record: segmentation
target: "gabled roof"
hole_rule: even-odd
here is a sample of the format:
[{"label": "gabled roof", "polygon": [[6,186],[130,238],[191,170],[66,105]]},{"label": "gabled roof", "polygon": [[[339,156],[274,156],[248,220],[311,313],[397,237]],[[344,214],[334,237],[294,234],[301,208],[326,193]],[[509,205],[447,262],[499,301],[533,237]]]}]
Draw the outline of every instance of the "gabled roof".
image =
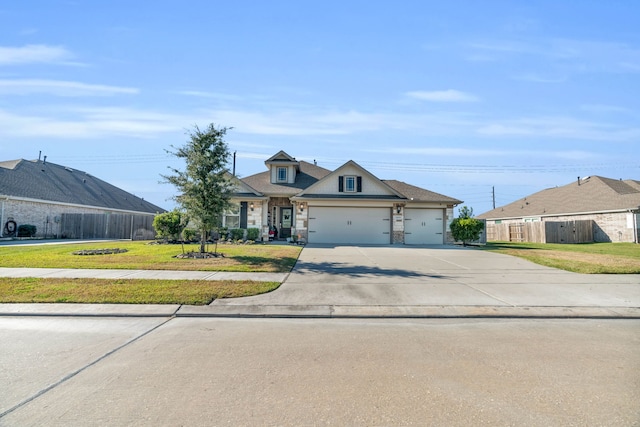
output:
[{"label": "gabled roof", "polygon": [[[310,196],[318,197],[318,194],[306,194],[308,193],[312,193],[315,186],[320,186],[322,181],[332,179],[332,177],[339,176],[346,169],[351,167],[356,169],[373,181],[381,184],[389,192],[388,196],[402,198],[403,196],[394,189],[390,187],[365,169],[352,160],[350,160],[332,172],[328,174],[316,183],[315,183],[296,195],[299,197]],[[337,195],[341,197],[350,197],[357,196],[361,197],[364,195],[353,195],[349,196],[345,195]]]},{"label": "gabled roof", "polygon": [[98,207],[110,209],[149,213],[163,212],[163,209],[136,196],[88,174],[88,173],[52,163],[36,160],[30,161],[21,159],[13,161],[0,162],[0,195],[79,205]]},{"label": "gabled roof", "polygon": [[249,176],[241,179],[241,181],[263,195],[273,195],[292,196],[307,188],[330,173],[330,171],[314,164],[309,163],[305,161],[299,161],[299,171],[296,175],[296,182],[292,184],[275,184],[271,183],[271,178],[270,171],[267,171]]},{"label": "gabled roof", "polygon": [[405,183],[405,182],[394,180],[382,180],[382,181],[409,200],[415,202],[425,202],[444,203],[456,205],[463,203],[462,201],[431,191]]},{"label": "gabled roof", "polygon": [[227,172],[225,175],[226,177],[233,185],[234,194],[237,196],[252,197],[264,197],[262,194],[243,181],[237,177]]},{"label": "gabled roof", "polygon": [[640,208],[640,181],[630,180],[623,181],[597,176],[591,176],[561,187],[551,188],[538,192],[509,204],[484,213],[477,217],[481,219],[491,219],[518,218],[536,216],[546,216],[564,214],[576,214],[585,213],[636,210]]},{"label": "gabled roof", "polygon": [[294,164],[299,171],[300,162],[293,157],[289,155],[285,152],[281,150],[273,156],[265,161],[265,165],[278,164],[284,165],[287,164]]}]

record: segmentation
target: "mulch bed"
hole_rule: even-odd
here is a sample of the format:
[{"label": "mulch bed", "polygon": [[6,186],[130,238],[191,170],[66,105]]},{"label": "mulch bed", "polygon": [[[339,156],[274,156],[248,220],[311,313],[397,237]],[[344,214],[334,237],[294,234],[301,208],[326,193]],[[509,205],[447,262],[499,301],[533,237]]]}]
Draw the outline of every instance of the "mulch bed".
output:
[{"label": "mulch bed", "polygon": [[197,252],[186,252],[188,253],[178,254],[180,255],[175,255],[174,258],[187,259],[202,259],[217,258],[224,257],[224,253],[208,252],[203,252],[205,253]]},{"label": "mulch bed", "polygon": [[73,252],[74,255],[106,255],[113,254],[124,253],[128,251],[127,249],[113,248],[108,248],[106,249],[96,249],[82,250]]}]

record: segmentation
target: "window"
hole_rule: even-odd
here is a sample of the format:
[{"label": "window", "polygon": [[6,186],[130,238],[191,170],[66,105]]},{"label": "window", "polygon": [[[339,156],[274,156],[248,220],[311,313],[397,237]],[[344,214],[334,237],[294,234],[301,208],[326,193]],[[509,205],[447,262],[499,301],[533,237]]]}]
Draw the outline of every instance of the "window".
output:
[{"label": "window", "polygon": [[362,176],[338,176],[338,191],[341,192],[358,192],[358,193],[362,192]]},{"label": "window", "polygon": [[277,170],[277,182],[287,182],[287,168],[285,167],[278,167]]},{"label": "window", "polygon": [[355,192],[356,190],[356,177],[354,176],[345,176],[345,186],[344,191],[347,192]]},{"label": "window", "polygon": [[240,228],[240,206],[237,204],[232,204],[225,213],[225,218],[224,225],[229,229]]}]

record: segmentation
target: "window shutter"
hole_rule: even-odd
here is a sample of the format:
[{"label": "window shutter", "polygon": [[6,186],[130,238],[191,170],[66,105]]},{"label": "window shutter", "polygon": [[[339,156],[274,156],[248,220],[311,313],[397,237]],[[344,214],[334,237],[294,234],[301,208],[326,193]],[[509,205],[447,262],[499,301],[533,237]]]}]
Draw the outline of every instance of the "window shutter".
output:
[{"label": "window shutter", "polygon": [[338,179],[338,191],[340,192],[344,192],[344,176],[339,176]]},{"label": "window shutter", "polygon": [[361,176],[357,176],[357,192],[362,192],[362,178]]}]

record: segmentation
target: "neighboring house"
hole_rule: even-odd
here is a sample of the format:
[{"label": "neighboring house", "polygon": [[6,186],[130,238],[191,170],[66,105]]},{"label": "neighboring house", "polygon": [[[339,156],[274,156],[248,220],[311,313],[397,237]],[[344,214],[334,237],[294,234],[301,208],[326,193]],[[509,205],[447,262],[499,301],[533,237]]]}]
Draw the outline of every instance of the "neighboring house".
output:
[{"label": "neighboring house", "polygon": [[84,172],[48,162],[39,160],[19,160],[0,162],[0,237],[15,237],[15,227],[25,224],[36,225],[38,237],[98,238],[102,237],[123,238],[140,238],[153,239],[155,234],[151,224],[156,213],[165,212],[161,208]]},{"label": "neighboring house", "polygon": [[304,161],[300,161],[281,151],[265,161],[267,171],[236,180],[236,192],[232,199],[235,207],[224,215],[224,225],[229,228],[260,228],[263,240],[269,239],[269,231],[277,228],[277,238],[296,238],[312,243],[347,244],[443,244],[452,241],[448,227],[453,218],[453,208],[462,201],[394,180],[381,180],[353,161],[349,161],[335,170],[331,171]]},{"label": "neighboring house", "polygon": [[565,186],[546,189],[507,205],[484,213],[476,218],[487,220],[487,239],[492,241],[490,230],[492,225],[537,222],[592,221],[592,235],[595,242],[638,242],[638,229],[640,221],[640,181],[632,180],[618,180],[597,176],[583,178]]}]

